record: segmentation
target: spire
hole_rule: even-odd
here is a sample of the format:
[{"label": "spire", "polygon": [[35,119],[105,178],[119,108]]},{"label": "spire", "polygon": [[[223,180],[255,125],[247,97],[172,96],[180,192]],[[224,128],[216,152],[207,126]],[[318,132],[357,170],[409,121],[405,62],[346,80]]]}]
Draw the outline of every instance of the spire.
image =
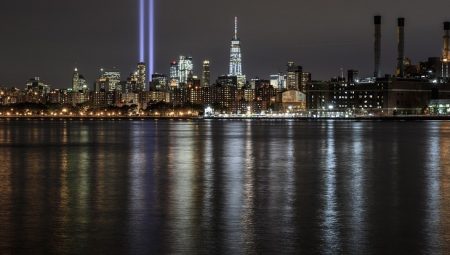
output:
[{"label": "spire", "polygon": [[239,18],[235,17],[235,24],[234,39],[237,40],[238,38],[237,34],[238,32],[238,19]]},{"label": "spire", "polygon": [[230,61],[230,70],[229,74],[232,76],[242,75],[242,58],[240,45],[240,41],[238,38],[238,19],[239,18],[235,17],[235,27],[233,39],[231,40]]}]

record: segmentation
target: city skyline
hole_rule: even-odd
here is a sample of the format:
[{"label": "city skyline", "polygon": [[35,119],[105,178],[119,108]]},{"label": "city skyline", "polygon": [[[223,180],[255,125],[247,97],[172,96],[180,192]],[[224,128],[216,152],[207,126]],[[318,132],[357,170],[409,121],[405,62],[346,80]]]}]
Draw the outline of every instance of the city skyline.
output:
[{"label": "city skyline", "polygon": [[[413,8],[392,10],[377,11],[371,3],[365,12],[352,13],[351,17],[334,16],[325,12],[321,18],[310,17],[318,22],[313,24],[300,22],[296,24],[288,21],[296,18],[285,16],[280,19],[269,17],[263,20],[242,13],[249,8],[246,3],[241,5],[242,9],[226,10],[224,15],[206,22],[208,15],[203,19],[193,18],[188,21],[196,25],[182,29],[176,25],[177,15],[161,15],[169,9],[193,8],[204,1],[197,1],[188,6],[184,3],[164,2],[156,1],[156,57],[155,72],[167,74],[170,61],[182,54],[193,56],[196,74],[201,76],[201,64],[204,59],[211,60],[211,78],[227,73],[229,57],[226,41],[230,41],[230,24],[235,16],[240,16],[240,32],[245,54],[243,61],[248,80],[254,77],[266,78],[279,71],[285,71],[287,61],[294,61],[303,66],[305,71],[313,73],[313,79],[326,79],[339,75],[340,68],[360,70],[362,76],[370,75],[373,69],[371,44],[373,39],[371,14],[383,15],[381,73],[394,73],[396,64],[396,19],[400,14],[407,19],[405,56],[411,58],[414,63],[425,60],[429,56],[439,56],[442,50],[442,21],[447,20],[443,11],[435,10],[435,15],[426,18],[422,15],[413,15],[417,10]],[[109,17],[104,17],[104,24],[109,24],[117,34],[110,39],[110,35],[93,37],[99,39],[86,43],[82,38],[91,38],[97,27],[85,32],[80,29],[84,27],[81,22],[73,34],[78,36],[76,40],[57,44],[54,52],[64,52],[60,54],[46,55],[52,44],[59,41],[47,41],[48,33],[39,26],[47,22],[50,33],[57,25],[46,19],[39,20],[29,35],[37,40],[22,51],[10,51],[3,53],[2,64],[7,61],[14,67],[18,64],[16,59],[21,57],[22,68],[3,69],[0,82],[3,86],[22,86],[29,77],[38,76],[56,88],[69,87],[73,68],[77,66],[86,77],[90,86],[98,76],[98,68],[103,67],[110,69],[115,66],[125,76],[134,69],[138,57],[138,26],[136,25],[138,1],[128,2],[126,9],[121,10],[126,18],[117,21]],[[1,29],[8,35],[4,45],[10,45],[23,36],[22,32],[12,36],[8,31],[15,27],[21,28],[19,24],[13,22],[10,29]],[[71,7],[77,11],[77,6],[55,5],[42,13],[55,15],[59,7]],[[273,28],[279,20],[286,21],[278,30],[277,38],[273,41]],[[109,5],[103,7],[109,10],[115,10],[123,4],[112,0]],[[14,13],[20,5],[6,3],[3,9]],[[315,40],[322,38],[324,33],[337,39],[329,40],[325,45]],[[44,6],[48,7],[49,3],[45,1],[38,5],[32,5],[31,9],[37,11]],[[53,31],[62,41],[66,41],[65,31]],[[215,25],[214,29],[203,29],[201,35],[197,31],[200,27],[198,21],[206,28]],[[353,6],[345,6],[350,10],[356,10],[362,6],[358,3]],[[273,4],[262,2],[260,7],[264,10]],[[83,15],[73,14],[71,22],[75,22]],[[67,29],[77,24],[61,22]],[[68,57],[80,51],[84,52],[84,56]],[[283,1],[282,5],[288,3],[296,6],[294,1]],[[74,51],[67,52],[67,45],[72,46]],[[172,18],[170,26],[166,29],[168,18]],[[113,40],[102,46],[106,38]],[[42,15],[32,12],[31,18]],[[106,51],[113,46],[118,48],[114,51]],[[410,0],[409,5],[416,6],[416,2]],[[13,59],[10,52],[18,52]],[[304,20],[304,16],[298,16],[298,21]],[[289,41],[286,32],[292,35]],[[267,26],[268,22],[273,22],[273,26]],[[337,24],[341,30],[333,29]],[[117,47],[123,41],[125,46]],[[43,38],[36,37],[40,32]],[[18,47],[24,43],[19,40]],[[311,10],[316,8],[313,3]],[[302,33],[306,29],[311,31]]]}]

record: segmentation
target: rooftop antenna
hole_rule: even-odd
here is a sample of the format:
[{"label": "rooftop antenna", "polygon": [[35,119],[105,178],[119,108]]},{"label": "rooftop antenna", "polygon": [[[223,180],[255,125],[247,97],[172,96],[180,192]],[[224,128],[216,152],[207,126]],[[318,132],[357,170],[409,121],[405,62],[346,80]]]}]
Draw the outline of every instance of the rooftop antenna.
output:
[{"label": "rooftop antenna", "polygon": [[238,36],[237,38],[238,28],[238,19],[239,18],[235,17],[235,24],[234,39],[235,39],[237,40]]}]

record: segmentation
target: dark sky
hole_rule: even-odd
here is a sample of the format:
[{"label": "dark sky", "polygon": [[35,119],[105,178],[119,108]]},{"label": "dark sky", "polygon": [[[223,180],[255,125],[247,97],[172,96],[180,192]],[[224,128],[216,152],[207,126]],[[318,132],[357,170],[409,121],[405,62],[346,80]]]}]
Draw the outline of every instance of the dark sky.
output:
[{"label": "dark sky", "polygon": [[[157,37],[156,42],[156,72],[168,73],[168,63],[179,54],[193,55],[196,73],[201,71],[201,59],[210,58],[213,77],[228,71],[229,42],[233,32],[233,16],[239,16],[243,56],[243,68],[248,77],[268,78],[269,74],[285,70],[286,61],[292,60],[303,66],[305,71],[313,72],[313,79],[324,79],[338,75],[341,67],[345,69],[351,68],[360,70],[362,76],[373,73],[373,39],[372,16],[378,14],[383,15],[383,48],[382,56],[383,72],[393,72],[396,56],[395,26],[397,16],[406,17],[406,55],[416,62],[431,56],[439,56],[442,48],[442,22],[450,19],[450,0],[444,0],[370,0],[223,0],[156,0]],[[78,67],[92,85],[100,67],[110,68],[115,67],[121,71],[124,79],[133,69],[138,59],[137,10],[137,0],[23,0],[19,1],[0,1],[0,85],[23,87],[27,79],[37,75],[55,87],[70,87],[73,67]]]}]

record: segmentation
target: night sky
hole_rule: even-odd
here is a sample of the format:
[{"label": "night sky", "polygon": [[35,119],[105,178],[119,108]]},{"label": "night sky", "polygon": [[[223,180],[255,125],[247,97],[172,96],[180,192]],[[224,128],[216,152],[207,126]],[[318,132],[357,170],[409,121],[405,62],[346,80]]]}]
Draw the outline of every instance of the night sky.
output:
[{"label": "night sky", "polygon": [[[242,42],[243,68],[248,78],[256,77],[267,78],[270,74],[285,70],[286,61],[292,60],[303,66],[305,71],[313,72],[313,79],[327,79],[340,73],[339,68],[360,70],[363,76],[373,74],[373,15],[383,15],[382,62],[382,73],[392,73],[396,62],[396,18],[402,16],[406,18],[406,55],[415,62],[423,60],[430,56],[439,56],[442,48],[442,22],[450,19],[450,0],[381,0],[377,1],[361,0],[321,0],[309,1],[287,0],[229,0],[225,1],[211,0],[156,0],[156,72],[168,74],[168,63],[180,54],[190,55],[194,57],[195,72],[199,74],[201,70],[201,61],[206,58],[210,59],[213,78],[228,71],[229,45],[233,32],[233,17],[238,15],[240,22],[239,36]],[[116,68],[122,72],[123,80],[133,70],[138,59],[138,35],[137,0],[24,0],[20,1],[0,1],[0,85],[24,87],[26,80],[37,75],[55,88],[71,87],[72,68],[78,67],[92,85],[100,67]]]}]

